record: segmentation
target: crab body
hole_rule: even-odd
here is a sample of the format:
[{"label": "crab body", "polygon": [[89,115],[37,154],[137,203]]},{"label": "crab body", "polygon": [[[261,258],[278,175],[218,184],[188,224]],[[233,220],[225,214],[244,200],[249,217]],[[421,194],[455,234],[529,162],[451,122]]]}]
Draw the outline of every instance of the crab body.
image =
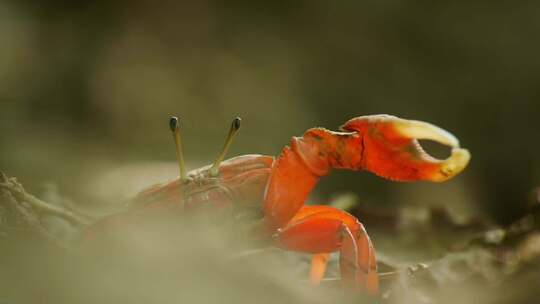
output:
[{"label": "crab body", "polygon": [[251,205],[255,206],[263,200],[264,192],[274,161],[274,157],[261,155],[243,155],[226,160],[220,164],[218,176],[212,176],[210,171],[211,167],[207,166],[188,172],[188,180],[184,182],[178,179],[162,184],[152,186],[138,194],[132,202],[134,208],[176,207],[188,210],[206,207],[226,208],[235,205]]},{"label": "crab body", "polygon": [[[388,179],[399,181],[415,181],[420,180],[440,182],[451,178],[464,169],[470,159],[467,150],[459,148],[458,141],[449,133],[428,123],[403,119],[386,115],[373,115],[354,118],[343,125],[339,133],[321,128],[308,129],[302,137],[293,137],[289,146],[285,147],[279,157],[259,155],[245,155],[232,158],[220,163],[215,173],[210,166],[190,171],[185,179],[180,178],[166,183],[153,186],[139,193],[133,201],[133,209],[140,216],[155,210],[164,210],[170,213],[204,209],[220,209],[241,206],[259,209],[262,215],[263,233],[278,247],[288,250],[313,254],[310,280],[316,285],[324,275],[329,253],[339,251],[342,282],[352,288],[374,294],[378,293],[378,277],[374,246],[360,221],[352,215],[342,210],[323,205],[304,205],[306,199],[321,177],[330,173],[332,169],[366,170]],[[445,160],[438,160],[425,153],[416,139],[427,139],[437,141],[452,148],[451,156]],[[86,237],[89,241],[113,226],[122,224],[117,215],[94,224],[88,229]]]}]

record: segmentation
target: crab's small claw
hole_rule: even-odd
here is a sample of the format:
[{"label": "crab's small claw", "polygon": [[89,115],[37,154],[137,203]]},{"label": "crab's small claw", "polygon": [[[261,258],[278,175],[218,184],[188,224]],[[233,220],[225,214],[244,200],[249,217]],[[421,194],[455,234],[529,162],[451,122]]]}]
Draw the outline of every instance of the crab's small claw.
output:
[{"label": "crab's small claw", "polygon": [[[391,180],[406,181],[424,180],[437,182],[441,182],[449,179],[461,172],[467,165],[471,157],[467,150],[459,147],[459,141],[450,133],[438,127],[428,123],[414,120],[408,120],[388,115],[372,115],[354,118],[345,123],[341,128],[345,131],[358,132],[362,137],[363,151],[362,160],[364,169]],[[420,139],[431,140],[451,147],[451,155],[445,160],[436,159],[425,152],[417,141]]]}]

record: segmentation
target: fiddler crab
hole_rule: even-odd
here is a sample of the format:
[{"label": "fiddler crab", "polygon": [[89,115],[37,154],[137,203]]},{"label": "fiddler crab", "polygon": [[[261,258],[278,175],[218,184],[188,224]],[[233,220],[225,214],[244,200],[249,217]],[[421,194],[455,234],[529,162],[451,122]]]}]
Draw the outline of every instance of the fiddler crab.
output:
[{"label": "fiddler crab", "polygon": [[[379,281],[374,247],[364,227],[356,217],[342,210],[326,205],[304,205],[305,201],[321,177],[328,175],[332,169],[366,170],[386,179],[397,181],[420,181],[443,182],[460,173],[468,164],[471,156],[466,149],[460,148],[458,140],[450,133],[434,125],[420,121],[403,119],[388,115],[368,115],[354,118],[346,122],[338,132],[320,128],[309,129],[300,137],[293,137],[290,144],[283,149],[279,157],[253,154],[239,156],[224,160],[227,151],[240,126],[240,117],[233,120],[227,139],[221,153],[213,164],[186,173],[182,151],[179,120],[175,117],[170,118],[170,128],[174,136],[180,173],[179,178],[165,183],[152,186],[138,194],[134,200],[135,206],[126,212],[144,216],[146,209],[156,208],[170,212],[186,213],[203,205],[219,208],[226,208],[240,201],[251,204],[262,211],[263,233],[275,246],[286,250],[312,254],[310,281],[316,285],[323,279],[330,253],[340,251],[339,264],[342,282],[352,289],[374,295],[378,293]],[[439,160],[427,154],[419,144],[418,139],[435,141],[451,148],[451,154],[447,159]],[[117,222],[118,214],[97,222],[87,229],[84,238],[88,241],[97,238]]]}]

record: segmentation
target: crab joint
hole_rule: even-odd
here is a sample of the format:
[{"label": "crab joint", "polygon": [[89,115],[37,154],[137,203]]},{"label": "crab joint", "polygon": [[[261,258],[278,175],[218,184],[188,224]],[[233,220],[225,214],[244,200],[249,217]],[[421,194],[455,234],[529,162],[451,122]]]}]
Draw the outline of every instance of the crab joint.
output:
[{"label": "crab joint", "polygon": [[210,167],[210,172],[211,176],[217,176],[219,172],[219,168],[220,164],[224,159],[229,148],[235,136],[241,125],[241,117],[237,117],[233,119],[233,120],[227,136],[223,147],[220,153],[216,159],[213,163],[211,169]]},{"label": "crab joint", "polygon": [[179,119],[173,115],[170,119],[169,124],[170,129],[173,133],[174,141],[175,141],[177,161],[178,163],[180,175],[180,181],[185,182],[188,180],[186,172],[183,153],[180,132],[180,128]]}]

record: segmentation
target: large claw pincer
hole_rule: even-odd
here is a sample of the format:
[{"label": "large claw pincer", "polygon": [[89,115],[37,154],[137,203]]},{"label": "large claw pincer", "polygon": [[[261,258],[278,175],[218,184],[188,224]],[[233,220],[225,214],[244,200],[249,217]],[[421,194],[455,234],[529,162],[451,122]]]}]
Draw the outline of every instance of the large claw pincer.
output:
[{"label": "large claw pincer", "polygon": [[[362,138],[362,154],[363,168],[385,178],[394,180],[405,181],[425,180],[436,182],[441,182],[449,179],[461,172],[467,165],[470,159],[470,154],[466,149],[460,148],[458,140],[450,133],[438,127],[428,123],[414,120],[408,120],[388,115],[373,115],[354,118],[345,123],[341,128],[345,131],[358,132]],[[435,158],[426,153],[417,140],[431,140],[442,144],[451,147],[451,154],[447,159],[441,160]]]}]

